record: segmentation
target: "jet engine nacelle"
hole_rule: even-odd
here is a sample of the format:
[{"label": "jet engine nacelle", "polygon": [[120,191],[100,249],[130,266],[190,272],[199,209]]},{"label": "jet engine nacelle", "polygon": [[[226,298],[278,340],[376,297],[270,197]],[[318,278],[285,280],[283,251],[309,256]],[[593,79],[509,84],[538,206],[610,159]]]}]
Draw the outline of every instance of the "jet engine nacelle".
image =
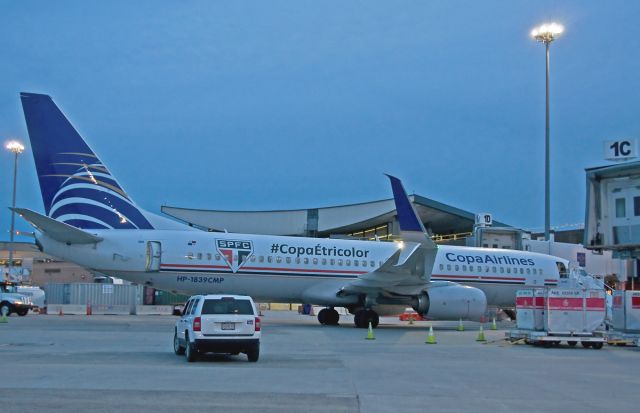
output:
[{"label": "jet engine nacelle", "polygon": [[479,321],[486,314],[487,308],[487,300],[483,291],[477,288],[454,284],[453,285],[439,286],[431,287],[415,299],[413,306],[414,310],[419,313],[424,315],[431,319],[440,320],[456,320],[461,319]]}]

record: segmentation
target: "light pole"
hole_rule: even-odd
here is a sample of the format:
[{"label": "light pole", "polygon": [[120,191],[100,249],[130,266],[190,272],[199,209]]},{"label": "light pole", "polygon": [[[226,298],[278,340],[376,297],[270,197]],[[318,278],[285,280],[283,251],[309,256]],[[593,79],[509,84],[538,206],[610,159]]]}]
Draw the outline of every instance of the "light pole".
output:
[{"label": "light pole", "polygon": [[[15,209],[16,201],[17,168],[18,164],[18,155],[24,151],[24,147],[19,141],[13,140],[6,144],[6,148],[10,151],[14,153],[14,166],[13,185],[12,208]],[[14,211],[12,209],[11,214],[10,234],[9,257],[9,276],[13,268],[14,231],[15,215]]]},{"label": "light pole", "polygon": [[555,23],[548,24],[544,24],[532,30],[531,36],[537,41],[545,44],[546,52],[546,113],[545,136],[545,240],[550,241],[550,127],[549,104],[549,52],[550,44],[565,30],[562,25]]}]

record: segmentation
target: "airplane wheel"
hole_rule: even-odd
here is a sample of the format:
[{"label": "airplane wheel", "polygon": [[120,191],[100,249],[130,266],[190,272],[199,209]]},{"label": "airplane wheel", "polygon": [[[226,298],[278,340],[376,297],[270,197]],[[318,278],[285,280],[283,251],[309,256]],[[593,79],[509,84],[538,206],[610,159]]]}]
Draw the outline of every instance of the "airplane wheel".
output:
[{"label": "airplane wheel", "polygon": [[602,349],[603,345],[603,343],[601,342],[596,342],[592,343],[592,348],[597,350]]},{"label": "airplane wheel", "polygon": [[354,317],[354,322],[357,328],[368,328],[369,322],[371,322],[372,328],[376,328],[379,323],[379,316],[375,311],[371,310],[357,310]]},{"label": "airplane wheel", "polygon": [[577,345],[577,341],[568,341],[567,344],[572,347],[575,347]]},{"label": "airplane wheel", "polygon": [[318,312],[317,318],[320,324],[324,325],[327,324],[327,314],[329,311],[327,308],[320,310],[319,314]]},{"label": "airplane wheel", "polygon": [[592,343],[584,341],[582,343],[581,341],[581,345],[585,348],[589,348],[592,347]]},{"label": "airplane wheel", "polygon": [[337,311],[335,309],[331,308],[332,309],[327,309],[321,311],[326,311],[325,322],[326,325],[338,325],[339,321],[339,315]]}]

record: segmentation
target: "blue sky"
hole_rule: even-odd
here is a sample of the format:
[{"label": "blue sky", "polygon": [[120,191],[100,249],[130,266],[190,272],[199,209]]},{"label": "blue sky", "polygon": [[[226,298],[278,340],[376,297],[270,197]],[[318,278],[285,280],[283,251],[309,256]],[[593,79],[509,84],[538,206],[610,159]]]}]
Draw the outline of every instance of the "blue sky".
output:
[{"label": "blue sky", "polygon": [[[640,3],[625,1],[396,1],[163,1],[57,2],[0,0],[0,140],[18,136],[29,146],[18,92],[49,93],[136,202],[154,213],[164,204],[184,207],[241,210],[306,208],[368,201],[392,196],[384,172],[403,178],[407,190],[473,212],[490,212],[500,221],[525,228],[542,228],[544,221],[544,48],[530,39],[529,31],[539,23],[554,20],[566,25],[565,35],[551,46],[552,226],[584,222],[585,168],[604,164],[602,141],[639,135],[638,100],[640,93]],[[43,211],[30,148],[20,159],[17,205]],[[0,156],[0,227],[3,240],[8,238],[12,156],[3,150]],[[29,229],[18,219],[20,229]]]}]

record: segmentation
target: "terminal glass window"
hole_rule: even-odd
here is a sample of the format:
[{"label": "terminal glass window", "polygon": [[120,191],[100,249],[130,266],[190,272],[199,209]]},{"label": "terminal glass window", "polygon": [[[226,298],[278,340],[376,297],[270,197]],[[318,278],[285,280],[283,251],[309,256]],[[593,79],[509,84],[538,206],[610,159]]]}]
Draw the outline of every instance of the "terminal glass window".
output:
[{"label": "terminal glass window", "polygon": [[634,216],[640,216],[640,197],[637,196],[633,198],[634,202]]}]

